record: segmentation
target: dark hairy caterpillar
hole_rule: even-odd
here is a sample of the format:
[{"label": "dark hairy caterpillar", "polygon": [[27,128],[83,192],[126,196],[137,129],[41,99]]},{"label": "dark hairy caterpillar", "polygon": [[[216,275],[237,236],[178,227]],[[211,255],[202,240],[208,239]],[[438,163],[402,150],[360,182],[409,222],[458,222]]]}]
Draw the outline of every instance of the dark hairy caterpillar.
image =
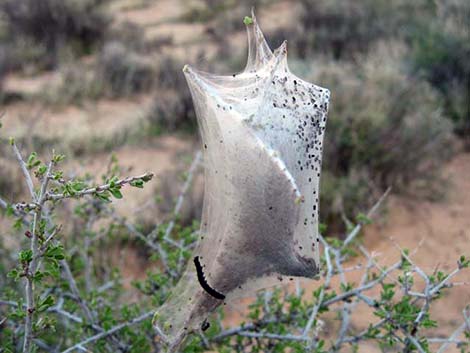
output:
[{"label": "dark hairy caterpillar", "polygon": [[198,280],[202,288],[210,295],[215,298],[220,300],[224,300],[225,296],[214,289],[208,284],[203,272],[203,269],[200,262],[199,257],[200,256],[196,256],[195,258],[194,256],[194,263],[196,268]]}]

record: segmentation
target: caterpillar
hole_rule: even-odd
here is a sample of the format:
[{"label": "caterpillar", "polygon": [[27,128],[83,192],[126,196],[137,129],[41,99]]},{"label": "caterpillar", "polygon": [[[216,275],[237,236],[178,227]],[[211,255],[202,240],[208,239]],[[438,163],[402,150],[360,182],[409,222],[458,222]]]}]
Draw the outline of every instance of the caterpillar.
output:
[{"label": "caterpillar", "polygon": [[225,296],[214,289],[208,284],[203,272],[203,269],[199,259],[199,256],[195,256],[197,257],[194,257],[194,262],[196,269],[198,280],[202,288],[210,295],[215,298],[220,300],[224,300]]}]

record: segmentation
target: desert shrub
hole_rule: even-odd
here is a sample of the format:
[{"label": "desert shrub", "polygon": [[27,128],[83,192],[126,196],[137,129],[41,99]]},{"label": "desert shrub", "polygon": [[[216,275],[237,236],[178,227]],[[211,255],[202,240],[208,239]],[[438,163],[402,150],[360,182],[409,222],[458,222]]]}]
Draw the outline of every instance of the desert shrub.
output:
[{"label": "desert shrub", "polygon": [[352,59],[358,53],[367,52],[376,41],[392,37],[396,38],[404,35],[418,13],[421,17],[428,9],[427,1],[417,1],[413,2],[403,1],[370,0],[362,1],[345,1],[337,0],[325,2],[320,2],[312,0],[302,0],[298,19],[293,20],[291,30],[282,29],[277,33],[271,34],[276,38],[285,37],[289,38],[290,48],[303,58],[309,57],[319,52],[323,52],[336,59],[343,58]]},{"label": "desert shrub", "polygon": [[145,31],[143,27],[135,23],[125,21],[113,26],[110,30],[107,37],[107,42],[119,42],[124,44],[129,51],[141,53],[148,53],[149,47],[145,40]]},{"label": "desert shrub", "polygon": [[369,206],[371,197],[391,186],[397,191],[409,192],[417,196],[433,196],[417,191],[416,184],[421,183],[428,190],[439,181],[437,172],[438,168],[450,155],[452,148],[452,124],[443,117],[438,94],[425,82],[413,79],[407,76],[402,67],[401,52],[405,51],[396,43],[388,42],[376,47],[373,54],[369,55],[358,64],[314,64],[312,81],[333,89],[324,148],[324,174],[321,185],[323,201],[321,210],[325,220],[331,223],[343,213],[351,218],[357,210]]},{"label": "desert shrub", "polygon": [[5,40],[7,35],[5,30],[0,15],[0,103],[2,103],[3,99],[3,83],[4,77],[7,71],[8,71],[9,61],[9,55],[8,53],[10,48],[5,44],[4,43]]},{"label": "desert shrub", "polygon": [[81,105],[86,102],[95,101],[103,96],[103,83],[96,76],[96,69],[93,65],[89,65],[78,62],[68,62],[62,64],[58,70],[60,73],[60,79],[57,84],[53,85],[48,89],[40,92],[38,98],[45,103],[50,105],[63,106],[68,104]]},{"label": "desert shrub", "polygon": [[183,14],[182,19],[189,22],[206,22],[214,20],[217,22],[216,29],[222,29],[218,26],[221,25],[224,32],[228,29],[233,30],[235,26],[239,26],[240,22],[240,18],[250,13],[250,9],[253,7],[258,8],[262,5],[268,4],[271,0],[220,0],[205,0],[199,3],[195,2],[188,7],[187,11]]},{"label": "desert shrub", "polygon": [[4,77],[6,73],[6,65],[7,57],[5,48],[2,46],[0,46],[0,102],[4,101],[3,100],[3,83]]},{"label": "desert shrub", "polygon": [[416,76],[423,77],[437,89],[443,98],[445,113],[455,124],[455,130],[458,135],[465,136],[470,140],[470,105],[468,101],[470,94],[470,64],[468,60],[470,53],[470,43],[468,39],[470,35],[468,27],[468,16],[470,12],[470,5],[465,1],[458,0],[451,2],[438,2],[434,13],[436,20],[432,21],[421,20],[416,25],[409,38],[412,50],[411,55],[412,70]]},{"label": "desert shrub", "polygon": [[170,57],[166,57],[158,64],[158,71],[156,77],[156,88],[159,94],[155,95],[154,101],[148,112],[147,119],[149,126],[149,132],[158,133],[162,131],[171,132],[178,130],[194,130],[196,119],[190,92],[182,71],[183,64]]},{"label": "desert shrub", "polygon": [[320,2],[308,0],[302,0],[297,22],[289,28],[280,29],[269,35],[271,42],[280,43],[282,38],[289,38],[291,52],[304,59],[322,53],[329,57],[354,61],[375,47],[377,43],[386,40],[400,40],[410,48],[404,57],[412,76],[419,79],[425,79],[435,87],[443,98],[444,109],[443,114],[454,122],[456,134],[470,139],[470,106],[468,102],[470,82],[470,67],[466,59],[470,54],[468,22],[469,7],[468,2],[462,0],[429,2],[425,1],[338,1]]},{"label": "desert shrub", "polygon": [[154,83],[154,67],[149,59],[137,53],[130,50],[123,44],[119,42],[110,42],[105,45],[100,54],[98,59],[96,71],[96,79],[100,81],[103,87],[104,92],[113,97],[124,96],[149,90]]},{"label": "desert shrub", "polygon": [[87,101],[94,100],[105,97],[117,98],[147,92],[153,89],[155,79],[154,66],[150,58],[136,51],[119,41],[109,41],[98,51],[96,60],[90,63],[71,61],[63,62],[60,68],[61,79],[59,84],[41,95],[47,103],[60,104],[81,104]]},{"label": "desert shrub", "polygon": [[28,38],[16,38],[14,42],[0,42],[0,45],[6,54],[3,69],[6,73],[14,71],[22,71],[28,74],[33,74],[48,67],[50,61],[47,58],[48,54],[46,48],[40,43],[36,42],[32,39]]},{"label": "desert shrub", "polygon": [[[152,178],[150,173],[121,179],[119,166],[113,161],[100,182],[92,175],[67,179],[60,167],[64,156],[53,154],[51,160],[44,162],[35,152],[23,159],[14,141],[9,140],[13,151],[19,158],[23,175],[20,179],[37,188],[28,188],[32,198],[22,197],[23,202],[7,202],[0,196],[0,217],[11,220],[13,227],[7,234],[20,242],[20,251],[3,241],[7,236],[0,238],[0,312],[2,316],[0,338],[4,352],[74,352],[86,349],[99,353],[124,351],[140,353],[165,351],[152,325],[152,316],[156,308],[163,303],[183,271],[197,240],[198,221],[185,227],[177,223],[178,211],[170,221],[152,225],[135,223],[119,215],[109,203],[123,197],[121,190],[126,185],[141,189]],[[456,288],[457,275],[470,268],[470,259],[463,254],[449,272],[420,268],[414,261],[413,254],[403,249],[397,262],[383,267],[377,258],[355,242],[352,231],[345,242],[323,237],[322,282],[309,294],[299,288],[295,293],[286,287],[261,292],[249,308],[246,322],[237,327],[224,327],[222,309],[209,318],[209,330],[190,335],[182,352],[202,352],[208,350],[223,352],[245,352],[249,351],[280,352],[290,349],[300,352],[338,352],[347,348],[359,352],[363,344],[372,344],[382,351],[429,352],[439,344],[441,352],[450,345],[466,350],[470,333],[468,322],[470,308],[464,308],[462,322],[455,333],[440,331],[437,338],[429,329],[440,325],[431,314],[436,302],[446,300],[445,293]],[[118,266],[129,267],[132,262],[130,249],[138,246],[147,250],[136,255],[150,255],[146,275],[125,288]],[[361,283],[350,282],[349,267],[356,251],[361,251],[368,265],[356,267],[363,273]],[[351,319],[366,314],[375,319],[368,327],[356,327]],[[358,231],[371,220],[363,215],[356,225]],[[60,211],[65,209],[73,210],[66,219]],[[323,323],[335,329],[322,330]]]},{"label": "desert shrub", "polygon": [[102,43],[111,20],[104,10],[103,5],[110,0],[86,0],[82,1],[70,0],[5,0],[0,3],[0,12],[5,19],[10,39],[14,42],[25,40],[32,40],[35,45],[43,48],[44,54],[37,57],[41,62],[34,63],[48,67],[55,66],[64,47],[71,49],[76,54],[82,54],[89,53],[97,44]]}]

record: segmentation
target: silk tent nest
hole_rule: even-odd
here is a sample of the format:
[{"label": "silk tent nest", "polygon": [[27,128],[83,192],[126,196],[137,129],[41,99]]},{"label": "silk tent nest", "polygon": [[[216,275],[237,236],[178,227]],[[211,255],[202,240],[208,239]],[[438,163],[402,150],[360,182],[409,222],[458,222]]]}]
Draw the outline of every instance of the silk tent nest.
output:
[{"label": "silk tent nest", "polygon": [[238,74],[223,76],[200,71],[186,65],[183,70],[192,95],[202,141],[205,179],[204,199],[200,235],[192,257],[182,277],[163,306],[155,314],[154,325],[169,352],[175,351],[189,333],[204,327],[207,316],[223,303],[252,294],[258,290],[291,281],[296,277],[318,278],[320,261],[318,227],[319,183],[321,169],[323,136],[325,131],[330,94],[329,90],[298,78],[288,69],[286,41],[273,52],[268,46],[254,15],[245,18],[248,36],[248,60],[244,70]]}]

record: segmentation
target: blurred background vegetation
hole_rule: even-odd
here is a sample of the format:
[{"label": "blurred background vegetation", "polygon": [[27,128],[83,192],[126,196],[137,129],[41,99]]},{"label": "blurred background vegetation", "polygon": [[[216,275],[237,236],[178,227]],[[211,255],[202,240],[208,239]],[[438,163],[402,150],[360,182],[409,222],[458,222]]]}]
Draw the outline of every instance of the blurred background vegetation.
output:
[{"label": "blurred background vegetation", "polygon": [[[469,108],[470,46],[468,21],[470,5],[464,0],[441,1],[418,0],[288,1],[178,1],[118,0],[1,0],[0,5],[0,99],[3,111],[8,113],[4,123],[6,130],[18,132],[18,124],[55,125],[54,132],[36,129],[29,139],[35,149],[43,150],[61,144],[76,156],[89,155],[112,150],[122,145],[149,146],[161,135],[173,135],[187,141],[197,138],[193,107],[181,70],[183,63],[188,62],[203,69],[226,73],[240,70],[244,64],[246,46],[241,19],[255,5],[269,43],[275,48],[285,37],[288,41],[290,66],[299,76],[331,89],[333,94],[325,145],[321,211],[324,222],[342,229],[342,220],[367,207],[386,187],[415,196],[437,198],[441,195],[438,167],[458,148],[469,145],[470,125]],[[116,105],[104,118],[100,109],[89,108],[103,102]],[[76,134],[62,131],[72,125],[77,127]],[[28,117],[19,122],[18,115],[34,115],[35,119]],[[34,111],[24,112],[24,105],[34,106]],[[0,186],[9,187],[3,177]],[[76,119],[80,113],[87,116]]]},{"label": "blurred background vegetation", "polygon": [[[437,201],[446,197],[447,183],[442,173],[444,166],[458,155],[466,155],[462,163],[468,163],[470,146],[470,2],[465,0],[251,0],[0,0],[0,89],[1,139],[4,143],[11,134],[25,150],[47,156],[52,148],[66,154],[65,170],[71,176],[87,173],[96,175],[109,169],[115,160],[109,161],[111,152],[118,155],[123,171],[156,172],[157,183],[140,194],[126,191],[126,203],[116,206],[121,214],[136,221],[143,234],[171,214],[192,155],[199,148],[196,122],[190,94],[181,70],[185,62],[207,71],[227,74],[243,70],[247,49],[243,19],[254,5],[261,26],[272,49],[287,38],[290,69],[300,77],[330,89],[332,96],[325,138],[320,208],[322,222],[328,225],[328,234],[341,237],[358,214],[368,209],[390,185],[394,193],[414,200]],[[9,200],[20,200],[26,191],[19,179],[15,161],[5,144],[0,144],[0,195]],[[107,251],[118,253],[123,245],[135,253],[135,259],[122,267],[127,284],[144,272],[149,254],[142,244],[126,237],[126,231],[120,228]],[[177,230],[198,228],[192,222],[199,219],[202,200],[202,176],[196,173],[193,187],[179,216]],[[72,234],[80,234],[81,221],[72,221]],[[73,220],[74,209],[69,207],[60,211]],[[0,230],[6,232],[8,221],[1,219]]]}]

